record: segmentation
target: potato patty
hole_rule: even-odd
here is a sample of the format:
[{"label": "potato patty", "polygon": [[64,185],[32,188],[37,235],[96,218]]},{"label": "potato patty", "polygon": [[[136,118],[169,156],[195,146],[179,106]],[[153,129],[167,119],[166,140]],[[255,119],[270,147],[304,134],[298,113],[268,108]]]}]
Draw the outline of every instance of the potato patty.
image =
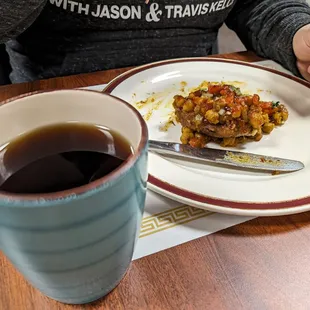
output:
[{"label": "potato patty", "polygon": [[189,144],[195,147],[203,147],[207,142],[212,141],[218,142],[225,146],[235,146],[250,139],[258,142],[262,137],[263,133],[268,134],[277,126],[282,125],[288,118],[288,112],[284,105],[277,102],[269,102],[261,101],[257,94],[251,95],[245,95],[241,94],[240,89],[231,85],[221,84],[213,84],[209,83],[207,88],[201,89],[191,93],[186,97],[178,95],[174,97],[173,104],[177,120],[182,126],[181,142],[185,144]]}]

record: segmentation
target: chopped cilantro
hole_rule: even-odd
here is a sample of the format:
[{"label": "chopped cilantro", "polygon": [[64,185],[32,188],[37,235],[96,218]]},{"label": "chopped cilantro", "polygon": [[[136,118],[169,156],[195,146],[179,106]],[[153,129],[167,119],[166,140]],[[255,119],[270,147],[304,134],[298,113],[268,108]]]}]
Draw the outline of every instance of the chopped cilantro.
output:
[{"label": "chopped cilantro", "polygon": [[240,88],[238,88],[234,86],[232,86],[231,84],[230,89],[236,93],[236,95],[240,96],[241,95],[242,95]]},{"label": "chopped cilantro", "polygon": [[278,101],[272,101],[272,107],[275,108],[279,106],[280,102]]}]

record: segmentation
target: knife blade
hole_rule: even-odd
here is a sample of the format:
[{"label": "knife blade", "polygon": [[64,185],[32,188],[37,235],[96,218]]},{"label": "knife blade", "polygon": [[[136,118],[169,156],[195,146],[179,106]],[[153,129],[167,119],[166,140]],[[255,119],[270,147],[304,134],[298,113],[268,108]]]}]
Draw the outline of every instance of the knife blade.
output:
[{"label": "knife blade", "polygon": [[149,151],[153,151],[162,154],[173,155],[184,158],[200,160],[201,161],[218,164],[248,169],[261,170],[276,172],[291,172],[300,170],[304,168],[304,164],[302,162],[294,160],[282,158],[242,152],[210,148],[194,148],[188,145],[178,143],[149,140]]}]

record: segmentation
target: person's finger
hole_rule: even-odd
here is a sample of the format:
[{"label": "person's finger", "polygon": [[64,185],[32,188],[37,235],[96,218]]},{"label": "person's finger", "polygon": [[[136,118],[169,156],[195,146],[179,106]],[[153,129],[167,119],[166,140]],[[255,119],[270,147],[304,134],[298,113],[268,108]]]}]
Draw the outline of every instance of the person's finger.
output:
[{"label": "person's finger", "polygon": [[310,64],[309,62],[305,62],[297,61],[297,65],[298,69],[301,74],[306,80],[310,81]]}]

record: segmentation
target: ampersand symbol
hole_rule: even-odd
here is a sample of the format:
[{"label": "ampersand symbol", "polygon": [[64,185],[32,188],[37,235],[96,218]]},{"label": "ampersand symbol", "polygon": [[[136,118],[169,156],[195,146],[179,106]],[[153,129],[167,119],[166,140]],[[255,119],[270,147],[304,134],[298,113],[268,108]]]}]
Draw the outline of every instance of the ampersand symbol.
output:
[{"label": "ampersand symbol", "polygon": [[160,21],[159,15],[160,17],[162,14],[162,10],[158,10],[159,8],[159,4],[157,3],[152,3],[150,7],[150,12],[146,14],[146,21],[148,22],[152,22],[152,21],[156,22]]}]

